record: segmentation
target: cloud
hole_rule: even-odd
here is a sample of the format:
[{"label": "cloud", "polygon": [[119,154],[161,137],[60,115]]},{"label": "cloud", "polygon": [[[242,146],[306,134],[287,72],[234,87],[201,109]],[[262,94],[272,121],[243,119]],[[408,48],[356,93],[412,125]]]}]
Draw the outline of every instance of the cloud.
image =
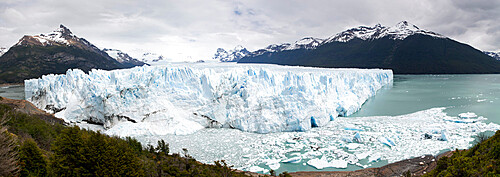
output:
[{"label": "cloud", "polygon": [[0,46],[10,46],[25,34],[38,34],[52,31],[61,23],[66,25],[77,35],[85,38],[102,48],[117,48],[139,57],[144,50],[162,54],[170,58],[181,60],[189,58],[196,59],[210,59],[217,48],[231,48],[240,44],[254,51],[273,43],[293,42],[307,36],[326,38],[346,29],[362,25],[370,26],[379,23],[387,26],[391,26],[402,20],[407,20],[422,28],[434,31],[483,50],[500,51],[500,1],[480,0],[475,1],[459,0],[445,0],[441,1],[423,0],[394,1],[390,0],[343,0],[335,1],[323,0],[303,1],[299,0],[277,1],[258,0],[250,1],[226,1],[222,0],[212,1],[196,1],[192,0],[178,1],[91,0],[81,1],[51,0],[11,0],[0,2]]}]

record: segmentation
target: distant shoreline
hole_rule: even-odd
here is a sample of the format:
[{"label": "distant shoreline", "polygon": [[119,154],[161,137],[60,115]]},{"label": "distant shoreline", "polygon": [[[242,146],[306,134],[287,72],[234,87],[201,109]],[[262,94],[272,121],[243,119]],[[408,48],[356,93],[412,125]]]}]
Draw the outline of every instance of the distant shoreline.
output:
[{"label": "distant shoreline", "polygon": [[11,86],[24,86],[24,83],[2,83],[4,84],[0,84],[0,87]]}]

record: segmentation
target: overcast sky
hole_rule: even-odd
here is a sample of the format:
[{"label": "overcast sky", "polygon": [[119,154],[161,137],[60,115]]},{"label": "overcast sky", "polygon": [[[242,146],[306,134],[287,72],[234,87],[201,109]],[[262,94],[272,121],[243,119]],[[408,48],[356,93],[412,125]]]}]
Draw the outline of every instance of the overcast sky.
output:
[{"label": "overcast sky", "polygon": [[252,51],[274,43],[292,42],[307,36],[326,38],[344,30],[362,25],[371,26],[379,23],[385,26],[392,26],[404,19],[422,28],[439,33],[461,42],[469,44],[481,50],[500,51],[500,0],[347,0],[291,0],[287,1],[269,0],[237,1],[180,0],[174,1],[159,0],[155,1],[138,0],[0,0],[0,46],[8,47],[14,44],[25,34],[32,35],[49,32],[57,28],[59,24],[63,24],[72,30],[77,36],[82,37],[101,48],[115,48],[131,54],[136,57],[147,51],[158,53],[175,60],[190,60],[210,59],[219,47],[230,49],[237,45],[241,45]]}]

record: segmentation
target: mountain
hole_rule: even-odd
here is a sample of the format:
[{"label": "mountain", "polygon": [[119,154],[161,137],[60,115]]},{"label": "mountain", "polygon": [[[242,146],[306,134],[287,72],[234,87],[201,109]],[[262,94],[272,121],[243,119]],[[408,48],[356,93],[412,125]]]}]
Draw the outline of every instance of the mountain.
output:
[{"label": "mountain", "polygon": [[75,68],[79,68],[86,72],[92,69],[103,69],[108,70],[132,67],[130,64],[123,64],[112,58],[105,52],[101,50],[83,38],[80,38],[73,34],[69,29],[62,25],[57,29],[50,33],[30,36],[26,35],[23,37],[3,55],[0,58],[0,83],[21,83],[26,79],[34,78],[49,74],[58,74],[65,73],[68,69]]},{"label": "mountain", "polygon": [[8,48],[0,47],[0,57],[9,50],[8,49]]},{"label": "mountain", "polygon": [[485,53],[485,54],[494,58],[497,60],[500,60],[500,52],[494,53],[496,52],[492,52],[484,51],[482,52]]},{"label": "mountain", "polygon": [[227,51],[222,48],[218,48],[213,58],[213,59],[218,60],[222,62],[235,62],[251,53],[245,48],[240,45],[239,45],[234,48],[234,49]]},{"label": "mountain", "polygon": [[402,21],[394,26],[388,27],[378,24],[372,27],[361,26],[338,33],[325,40],[311,40],[307,47],[292,47],[288,44],[275,45],[271,45],[263,49],[252,52],[248,55],[237,62],[240,63],[265,63],[285,65],[293,65],[319,67],[340,68],[377,68],[392,69],[395,74],[454,74],[477,73],[500,73],[500,63],[478,50],[466,44],[461,43],[447,37],[434,32],[422,29],[406,21]]},{"label": "mountain", "polygon": [[168,64],[169,62],[166,57],[165,57],[162,55],[154,53],[148,52],[142,55],[139,60],[150,65],[161,65]]},{"label": "mountain", "polygon": [[108,55],[116,60],[122,64],[128,67],[141,66],[145,64],[145,63],[133,58],[126,53],[123,52],[117,49],[108,49],[104,48],[103,51],[107,53]]}]

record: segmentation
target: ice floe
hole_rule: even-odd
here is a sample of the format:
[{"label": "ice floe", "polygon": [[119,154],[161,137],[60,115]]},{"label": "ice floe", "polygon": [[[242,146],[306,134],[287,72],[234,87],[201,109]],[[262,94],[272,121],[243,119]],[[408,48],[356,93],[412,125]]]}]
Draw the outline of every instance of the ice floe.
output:
[{"label": "ice floe", "polygon": [[[222,159],[233,165],[238,169],[247,170],[256,166],[269,170],[283,167],[289,165],[299,165],[312,166],[317,169],[332,168],[345,168],[344,164],[366,168],[380,161],[394,162],[414,157],[418,157],[429,154],[435,155],[446,150],[463,149],[469,148],[476,135],[484,131],[495,131],[500,129],[500,125],[492,123],[485,123],[486,117],[472,123],[460,123],[447,120],[452,119],[462,119],[457,116],[449,116],[444,112],[445,108],[433,108],[409,114],[396,116],[350,117],[339,117],[322,127],[314,128],[306,132],[281,132],[265,134],[258,134],[226,129],[204,129],[189,135],[179,136],[173,135],[154,137],[139,137],[140,142],[153,143],[160,137],[171,143],[172,152],[181,152],[181,148],[188,148],[195,158],[207,163]],[[344,142],[344,137],[351,139],[363,139],[358,142]],[[346,125],[360,129],[356,131],[345,129]],[[275,163],[279,161],[280,167]],[[429,135],[426,139],[425,134]]]}]

